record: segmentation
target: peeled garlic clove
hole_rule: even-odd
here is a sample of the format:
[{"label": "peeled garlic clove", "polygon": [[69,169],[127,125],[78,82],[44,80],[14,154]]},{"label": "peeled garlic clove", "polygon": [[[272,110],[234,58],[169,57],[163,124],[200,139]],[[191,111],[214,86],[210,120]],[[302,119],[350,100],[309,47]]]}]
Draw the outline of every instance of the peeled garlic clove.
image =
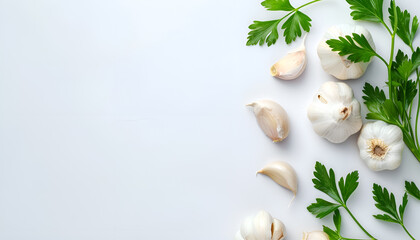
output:
[{"label": "peeled garlic clove", "polygon": [[401,129],[395,125],[391,125],[381,121],[376,121],[374,122],[366,123],[363,128],[357,142],[362,160],[367,164],[369,168],[375,171],[390,170],[394,170],[400,166],[402,159],[402,153],[404,146],[403,135]]},{"label": "peeled garlic clove", "polygon": [[304,231],[303,236],[302,240],[329,240],[329,239],[328,235],[324,232],[320,231],[314,231],[312,232],[307,233],[305,232]]},{"label": "peeled garlic clove", "polygon": [[307,113],[309,119],[315,132],[320,136],[325,138],[331,142],[336,143],[344,142],[349,136],[359,131],[362,126],[362,121],[360,113],[360,103],[354,98],[352,89],[347,84],[340,82],[325,82],[318,91],[316,95],[314,96],[313,101],[308,108]]},{"label": "peeled garlic clove", "polygon": [[273,101],[269,100],[259,100],[247,105],[252,107],[258,123],[260,127],[267,136],[271,138],[272,141],[277,142],[284,140],[288,136],[289,130],[289,126],[288,117],[286,111],[277,103]]},{"label": "peeled garlic clove", "polygon": [[271,226],[272,231],[272,235],[271,240],[281,240],[285,238],[286,234],[285,226],[284,225],[281,221],[277,219],[273,219],[272,228]]},{"label": "peeled garlic clove", "polygon": [[302,74],[306,67],[307,62],[306,57],[306,53],[305,44],[306,34],[302,43],[302,44],[299,48],[292,52],[290,52],[285,56],[273,65],[270,70],[271,75],[277,78],[284,80],[292,80],[298,77]]},{"label": "peeled garlic clove", "polygon": [[341,56],[336,52],[331,50],[326,41],[330,39],[335,39],[356,33],[360,35],[364,35],[374,50],[375,46],[372,37],[369,31],[365,28],[361,26],[357,25],[352,25],[342,24],[344,25],[339,25],[329,28],[320,42],[317,49],[318,55],[320,59],[323,69],[328,73],[341,80],[356,79],[361,77],[365,72],[367,68],[371,61],[367,62],[362,62],[354,63],[348,60],[346,56]]},{"label": "peeled garlic clove", "polygon": [[263,174],[268,176],[280,185],[288,189],[293,192],[294,196],[296,195],[297,191],[297,176],[295,171],[292,167],[291,165],[286,162],[278,161],[274,162],[272,162],[267,165],[262,169],[257,172],[258,175],[258,173]]},{"label": "peeled garlic clove", "polygon": [[245,218],[241,225],[240,229],[240,233],[242,237],[246,240],[252,240],[257,239],[254,234],[254,224],[253,217],[249,217]]}]

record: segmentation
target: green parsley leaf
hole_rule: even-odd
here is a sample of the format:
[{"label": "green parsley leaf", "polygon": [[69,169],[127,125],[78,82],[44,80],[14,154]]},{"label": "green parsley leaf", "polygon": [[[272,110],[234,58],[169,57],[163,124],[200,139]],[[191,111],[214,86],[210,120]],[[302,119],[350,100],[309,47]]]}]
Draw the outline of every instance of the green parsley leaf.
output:
[{"label": "green parsley leaf", "polygon": [[333,217],[333,221],[335,226],[337,230],[337,233],[340,233],[341,231],[341,215],[339,210],[337,210],[339,209],[335,210]]},{"label": "green parsley leaf", "polygon": [[[417,16],[414,16],[412,22],[411,20],[411,16],[409,12],[407,10],[403,11],[398,7],[396,7],[397,19],[398,19],[396,32],[403,42],[409,46],[412,46],[417,30],[419,26],[419,22]],[[390,16],[389,16],[391,23],[393,27],[395,22],[394,10],[393,10],[395,3],[394,1],[391,1],[391,5],[388,9]],[[410,23],[411,21],[411,25],[410,27]]]},{"label": "green parsley leaf", "polygon": [[402,203],[399,207],[399,212],[401,219],[402,223],[403,222],[405,209],[408,203],[408,196],[406,192],[403,197]]},{"label": "green parsley leaf", "polygon": [[341,235],[330,228],[326,226],[323,225],[323,232],[324,232],[329,236],[329,240],[339,240],[344,239],[340,236]]},{"label": "green parsley leaf", "polygon": [[399,213],[397,210],[395,198],[393,193],[389,193],[387,189],[382,187],[377,184],[373,184],[373,194],[374,194],[373,198],[376,202],[375,206],[380,210],[386,213],[381,215],[374,215],[374,217],[380,220],[397,223],[401,224],[403,223],[402,219],[407,202],[407,197],[405,193],[402,203],[399,208]]},{"label": "green parsley leaf", "polygon": [[335,178],[335,174],[333,170],[334,169],[329,169],[329,175],[325,166],[319,162],[316,162],[314,174],[315,178],[311,180],[314,184],[314,187],[322,192],[323,192],[339,203],[343,203],[337,189]]},{"label": "green parsley leaf", "polygon": [[405,185],[406,192],[415,198],[419,200],[420,200],[420,191],[419,189],[414,182],[409,182],[407,181],[406,180]]},{"label": "green parsley leaf", "polygon": [[248,27],[252,30],[248,33],[248,40],[246,44],[247,46],[260,44],[259,45],[261,46],[266,42],[268,46],[275,44],[278,38],[278,32],[277,28],[280,21],[278,20],[273,20],[271,21],[253,21],[255,22]]},{"label": "green parsley leaf", "polygon": [[326,42],[334,52],[335,50],[340,56],[344,56],[348,55],[346,58],[353,62],[369,62],[373,56],[378,56],[374,49],[370,45],[364,34],[360,35],[353,32],[352,37],[348,35],[344,37],[339,37],[339,39],[331,39],[326,41]]},{"label": "green parsley leaf", "polygon": [[416,47],[418,48],[413,52],[412,56],[411,61],[413,65],[413,73],[420,65],[420,47]]},{"label": "green parsley leaf", "polygon": [[345,182],[343,177],[340,179],[338,184],[344,203],[346,203],[351,194],[355,191],[358,186],[359,182],[358,184],[359,175],[358,171],[355,171],[347,175],[345,180]]},{"label": "green parsley leaf", "polygon": [[325,200],[318,198],[316,199],[316,203],[312,203],[311,205],[307,207],[308,211],[310,212],[318,218],[323,218],[336,210],[340,207],[341,207],[341,205],[329,202]]},{"label": "green parsley leaf", "polygon": [[267,10],[272,11],[291,11],[295,9],[291,4],[289,0],[266,0],[261,3],[262,7],[263,5]]},{"label": "green parsley leaf", "polygon": [[281,28],[284,29],[284,35],[286,43],[288,44],[296,40],[297,37],[301,37],[302,35],[302,29],[307,32],[310,32],[311,23],[310,25],[311,20],[312,19],[305,14],[300,11],[297,11],[289,17],[284,23]]},{"label": "green parsley leaf", "polygon": [[383,0],[346,0],[349,5],[350,3],[350,9],[352,10],[351,15],[352,16],[354,20],[362,20],[374,22],[383,22]]}]

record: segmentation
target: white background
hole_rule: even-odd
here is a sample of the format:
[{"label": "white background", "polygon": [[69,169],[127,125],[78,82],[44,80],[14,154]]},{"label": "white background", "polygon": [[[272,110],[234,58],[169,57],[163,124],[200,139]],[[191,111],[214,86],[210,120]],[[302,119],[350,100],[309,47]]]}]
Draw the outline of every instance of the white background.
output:
[{"label": "white background", "polygon": [[[377,173],[369,170],[359,158],[355,135],[342,144],[333,144],[315,135],[306,116],[306,109],[316,91],[323,82],[336,79],[323,72],[316,54],[316,45],[327,28],[336,23],[353,23],[347,3],[343,0],[326,0],[303,9],[313,20],[311,31],[307,38],[308,67],[301,78],[287,82],[272,78],[268,70],[273,63],[301,42],[288,46],[281,39],[272,47],[245,46],[249,24],[254,20],[267,20],[282,16],[281,12],[268,12],[260,4],[260,0],[117,0],[81,0],[65,1],[43,0],[0,0],[0,239],[10,240],[113,239],[156,239],[213,240],[232,239],[243,218],[263,208],[285,223],[289,239],[300,239],[303,231],[320,230],[323,223],[332,227],[331,217],[319,221],[305,209],[317,197],[327,197],[314,189],[311,182],[314,163],[320,161],[335,169],[338,177],[358,168],[361,180],[360,186],[349,201],[349,206],[363,225],[378,239],[409,239],[399,226],[375,220],[372,215],[377,213],[371,193],[372,184],[376,182],[395,192],[399,203],[403,192],[404,180],[414,180],[420,185],[420,165],[408,150],[404,149],[403,162],[397,170]],[[252,113],[244,104],[263,97],[277,101],[288,111],[291,122],[290,136],[283,142],[274,145],[260,130]],[[296,200],[288,207],[292,194],[264,176],[255,177],[255,172],[272,160],[285,160],[295,167],[299,178],[299,190]],[[364,77],[349,82],[360,102],[362,85],[367,81],[385,88],[386,68],[375,58]],[[381,25],[359,22],[371,31],[379,53],[388,59],[390,39]],[[406,213],[406,225],[412,234],[420,238],[419,217],[420,203],[410,198]],[[366,237],[343,212],[343,235],[360,239]],[[420,16],[419,3],[415,0],[400,0],[397,4]],[[304,0],[292,0],[293,5],[304,4]],[[364,104],[362,114],[367,114]]]}]

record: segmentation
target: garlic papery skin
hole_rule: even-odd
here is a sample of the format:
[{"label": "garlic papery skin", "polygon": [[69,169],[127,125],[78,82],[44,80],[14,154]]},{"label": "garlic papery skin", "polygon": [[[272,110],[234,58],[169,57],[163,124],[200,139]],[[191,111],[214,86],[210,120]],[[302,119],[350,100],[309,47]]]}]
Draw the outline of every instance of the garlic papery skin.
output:
[{"label": "garlic papery skin", "polygon": [[329,238],[327,234],[325,232],[321,231],[314,231],[312,232],[305,232],[304,231],[302,240],[329,240]]},{"label": "garlic papery skin", "polygon": [[370,33],[365,27],[358,25],[354,25],[342,24],[344,25],[339,25],[329,28],[323,37],[318,46],[317,51],[321,64],[324,70],[328,73],[341,80],[356,79],[361,77],[365,72],[367,68],[371,61],[367,62],[361,62],[355,63],[348,60],[346,56],[341,56],[336,52],[332,51],[326,42],[326,41],[331,39],[335,39],[356,33],[360,35],[364,35],[368,41],[370,45],[375,51],[375,45],[373,41],[372,37]]},{"label": "garlic papery skin", "polygon": [[289,53],[278,61],[271,67],[270,71],[271,75],[277,78],[284,80],[291,80],[295,79],[301,75],[304,71],[306,67],[307,63],[305,44],[306,34],[303,40],[302,44],[299,48]]},{"label": "garlic papery skin", "polygon": [[254,102],[247,105],[252,107],[258,123],[260,127],[267,136],[274,142],[279,142],[283,140],[288,136],[289,132],[289,123],[287,114],[285,110],[277,103],[273,101],[269,100],[259,100]]},{"label": "garlic papery skin", "polygon": [[362,126],[362,121],[360,113],[360,103],[354,98],[352,89],[347,84],[340,82],[332,82],[330,81],[323,84],[314,97],[312,102],[309,106],[307,112],[308,117],[312,124],[314,131],[320,136],[325,138],[332,143],[340,143],[345,141],[351,135],[359,131]]},{"label": "garlic papery skin", "polygon": [[363,128],[357,142],[358,144],[361,159],[366,163],[369,168],[375,171],[390,170],[394,170],[400,166],[402,159],[402,153],[404,146],[403,135],[401,129],[394,125],[388,124],[382,121],[376,121],[374,122],[366,123]]},{"label": "garlic papery skin", "polygon": [[235,240],[282,240],[286,236],[286,232],[284,224],[279,220],[274,218],[267,212],[261,209],[255,216],[251,217],[247,217],[242,223],[240,229],[235,236]]},{"label": "garlic papery skin", "polygon": [[292,166],[286,162],[282,161],[276,161],[268,164],[263,168],[256,173],[259,174],[257,173],[263,174],[269,177],[274,181],[283,187],[287,188],[288,189],[293,192],[294,196],[296,196],[297,190],[297,183],[298,185],[297,177],[296,173]]}]

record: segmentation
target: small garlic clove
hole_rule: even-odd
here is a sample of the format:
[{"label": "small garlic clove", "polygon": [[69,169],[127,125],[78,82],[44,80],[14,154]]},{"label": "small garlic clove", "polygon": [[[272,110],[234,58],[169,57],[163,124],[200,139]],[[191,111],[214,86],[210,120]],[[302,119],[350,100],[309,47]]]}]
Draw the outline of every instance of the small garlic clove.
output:
[{"label": "small garlic clove", "polygon": [[271,215],[267,212],[263,210],[260,210],[256,215],[253,220],[253,222],[254,236],[259,240],[271,240],[272,232],[271,234],[271,229],[273,221],[273,219]]},{"label": "small garlic clove", "polygon": [[259,100],[247,105],[252,107],[258,123],[260,127],[267,136],[274,142],[278,142],[284,140],[288,136],[289,130],[289,126],[288,117],[286,111],[277,103],[273,101],[269,100]]},{"label": "small garlic clove", "polygon": [[306,36],[305,34],[301,47],[292,52],[290,52],[285,56],[273,65],[270,70],[271,75],[277,78],[284,80],[291,80],[295,79],[301,75],[305,69],[307,64],[306,55],[305,42]]},{"label": "small garlic clove", "polygon": [[275,181],[277,183],[293,192],[294,196],[296,196],[297,190],[297,176],[295,170],[293,169],[291,165],[286,162],[279,161],[275,161],[270,163],[260,170],[257,173],[263,174],[269,177]]},{"label": "small garlic clove", "polygon": [[273,219],[273,221],[271,229],[272,235],[271,240],[281,240],[285,238],[286,234],[285,226],[284,225],[281,221],[277,219]]},{"label": "small garlic clove", "polygon": [[302,240],[329,240],[329,238],[327,234],[325,232],[321,231],[315,231],[311,232],[308,233],[306,232],[303,233],[303,237]]},{"label": "small garlic clove", "polygon": [[246,218],[245,218],[241,225],[240,229],[240,233],[242,237],[246,240],[255,240],[257,239],[254,234],[254,218],[250,216]]}]

